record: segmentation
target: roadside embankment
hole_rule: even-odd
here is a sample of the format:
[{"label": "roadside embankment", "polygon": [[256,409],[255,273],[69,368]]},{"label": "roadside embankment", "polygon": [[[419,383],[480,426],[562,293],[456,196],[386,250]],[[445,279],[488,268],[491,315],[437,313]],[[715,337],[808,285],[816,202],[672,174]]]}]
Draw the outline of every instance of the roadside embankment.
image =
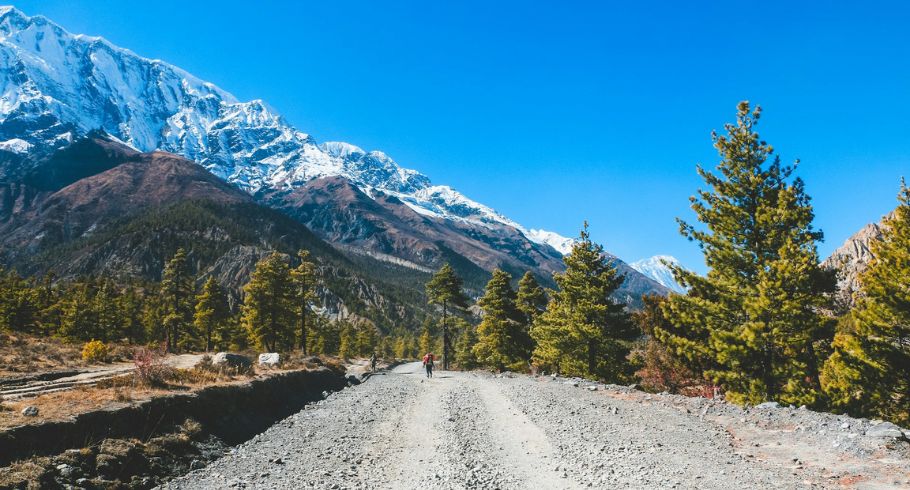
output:
[{"label": "roadside embankment", "polygon": [[316,369],[279,372],[240,382],[211,386],[184,393],[172,393],[133,403],[123,407],[85,412],[67,419],[22,425],[0,432],[0,487],[15,488],[41,485],[58,486],[66,483],[88,488],[122,484],[135,488],[149,488],[170,477],[200,466],[220,456],[227,447],[238,444],[261,432],[276,422],[300,410],[305,404],[325,398],[326,394],[345,388],[350,382],[341,371],[321,367]]}]

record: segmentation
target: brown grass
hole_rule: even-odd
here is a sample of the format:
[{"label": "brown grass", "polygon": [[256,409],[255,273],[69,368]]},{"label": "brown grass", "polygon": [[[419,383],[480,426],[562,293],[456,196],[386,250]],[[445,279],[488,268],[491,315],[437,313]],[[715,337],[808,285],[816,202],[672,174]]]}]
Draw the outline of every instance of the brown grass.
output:
[{"label": "brown grass", "polygon": [[21,462],[17,462],[7,467],[0,468],[0,488],[17,488],[38,489],[42,488],[47,481],[47,468],[50,463],[50,458],[40,457]]},{"label": "brown grass", "polygon": [[38,337],[18,333],[16,334],[0,334],[0,376],[4,376],[44,371],[83,367],[87,365],[81,359],[81,344],[68,344],[54,338]]}]

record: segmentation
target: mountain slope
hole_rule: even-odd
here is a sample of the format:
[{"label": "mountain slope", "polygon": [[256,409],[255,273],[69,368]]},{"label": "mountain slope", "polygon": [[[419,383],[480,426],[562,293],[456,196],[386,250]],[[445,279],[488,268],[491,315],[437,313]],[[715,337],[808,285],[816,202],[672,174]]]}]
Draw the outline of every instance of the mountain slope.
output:
[{"label": "mountain slope", "polygon": [[312,137],[292,127],[261,100],[241,102],[226,91],[159,60],[146,59],[97,37],[73,35],[41,16],[29,17],[11,7],[0,8],[0,59],[7,68],[0,73],[0,147],[18,151],[49,146],[60,147],[98,127],[141,151],[163,150],[180,154],[205,166],[209,171],[249,191],[294,188],[314,178],[342,175],[369,194],[373,188],[395,196],[419,212],[480,224],[504,224],[525,230],[511,220],[445,186],[432,185],[428,177],[402,167],[380,151],[367,152],[355,146],[338,142],[318,144]]},{"label": "mountain slope", "polygon": [[685,294],[686,290],[676,282],[670,269],[666,264],[679,265],[679,261],[674,257],[666,255],[658,255],[652,257],[634,262],[630,264],[631,267],[641,273],[665,287],[673,291],[681,294]]},{"label": "mountain slope", "polygon": [[[179,247],[188,250],[191,262],[202,277],[213,276],[236,294],[247,281],[256,261],[274,250],[293,255],[300,248],[312,251],[325,287],[319,293],[327,314],[370,319],[386,330],[398,326],[417,327],[424,316],[425,303],[421,289],[412,284],[422,284],[430,275],[361,257],[350,259],[313,234],[299,222],[254,202],[250,196],[186,159],[164,152],[140,154],[109,140],[78,141],[79,154],[108,155],[109,160],[86,162],[82,168],[109,168],[67,184],[55,191],[31,191],[32,200],[9,211],[0,221],[0,261],[26,274],[52,273],[63,279],[99,274],[123,280],[159,280],[164,263]],[[49,162],[75,162],[69,148],[61,150]],[[18,183],[19,189],[28,189],[27,184]]]},{"label": "mountain slope", "polygon": [[[418,269],[435,268],[442,261],[464,264],[463,271],[503,267],[517,275],[529,269],[544,278],[562,267],[554,248],[565,254],[572,241],[549,231],[530,230],[447,186],[433,184],[428,177],[399,165],[381,151],[367,151],[344,142],[320,142],[293,127],[260,100],[241,102],[229,93],[163,61],[144,58],[97,37],[74,35],[41,16],[30,17],[11,7],[1,7],[0,16],[0,114],[0,179],[20,181],[21,174],[36,175],[33,155],[46,155],[100,129],[141,152],[166,151],[193,160],[216,176],[235,185],[264,202],[315,226],[317,214],[297,213],[294,191],[324,177],[342,177],[385,210],[373,218],[351,216],[351,210],[321,212],[323,217],[348,215],[349,231],[323,220],[328,229],[315,228],[323,237],[364,255],[380,258],[392,264],[416,265]],[[628,268],[628,297],[655,291],[652,282]],[[356,227],[370,222],[377,225],[379,216],[394,218],[395,226],[373,227],[377,236],[349,239],[364,231]],[[22,189],[6,189],[0,198],[20,204],[26,197]],[[483,281],[484,272],[476,272],[469,278],[473,284]],[[323,198],[324,203],[344,201],[345,195]],[[419,240],[414,251],[404,246],[408,240]],[[414,215],[426,217],[432,224],[420,225]],[[56,185],[49,181],[42,187],[51,190]],[[366,204],[355,209],[366,211]]]}]

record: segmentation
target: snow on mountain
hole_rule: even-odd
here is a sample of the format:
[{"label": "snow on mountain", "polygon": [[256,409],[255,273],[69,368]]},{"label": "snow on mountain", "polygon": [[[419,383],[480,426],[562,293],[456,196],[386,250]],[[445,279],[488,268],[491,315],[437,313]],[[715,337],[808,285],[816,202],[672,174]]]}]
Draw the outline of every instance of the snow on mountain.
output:
[{"label": "snow on mountain", "polygon": [[679,261],[674,257],[666,255],[658,255],[650,258],[640,260],[630,264],[632,268],[638,271],[662,285],[678,293],[685,294],[686,290],[676,282],[669,268],[666,264],[676,265],[680,265]]},{"label": "snow on mountain", "polygon": [[309,135],[296,129],[260,100],[241,102],[229,93],[163,61],[144,58],[100,38],[72,34],[42,16],[27,16],[13,7],[0,7],[0,136],[2,148],[20,152],[32,148],[58,148],[97,128],[142,151],[165,150],[195,160],[208,170],[254,194],[261,190],[295,188],[317,177],[344,176],[370,196],[375,189],[395,196],[420,213],[485,225],[504,224],[518,228],[530,241],[550,245],[565,254],[570,240],[542,230],[528,230],[490,208],[468,198],[448,186],[432,185],[429,178],[413,170],[403,168],[381,151],[365,151],[348,143],[328,142],[320,144]]},{"label": "snow on mountain", "polygon": [[564,255],[568,255],[572,250],[575,240],[571,238],[567,238],[553,232],[535,229],[531,229],[525,234],[528,238],[536,243],[544,243],[549,245]]}]

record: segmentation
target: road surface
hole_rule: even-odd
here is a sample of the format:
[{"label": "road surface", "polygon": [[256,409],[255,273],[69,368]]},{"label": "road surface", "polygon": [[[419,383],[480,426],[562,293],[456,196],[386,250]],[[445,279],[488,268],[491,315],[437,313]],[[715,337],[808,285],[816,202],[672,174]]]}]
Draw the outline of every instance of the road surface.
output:
[{"label": "road surface", "polygon": [[417,489],[438,488],[565,489],[578,488],[684,488],[713,489],[756,488],[897,488],[910,484],[910,465],[905,442],[863,436],[870,422],[788,408],[746,410],[721,402],[664,395],[651,395],[630,389],[559,378],[438,371],[436,377],[427,380],[419,363],[411,363],[372,377],[363,384],[332,395],[281,422],[215,462],[169,483],[168,488],[386,488]]}]

